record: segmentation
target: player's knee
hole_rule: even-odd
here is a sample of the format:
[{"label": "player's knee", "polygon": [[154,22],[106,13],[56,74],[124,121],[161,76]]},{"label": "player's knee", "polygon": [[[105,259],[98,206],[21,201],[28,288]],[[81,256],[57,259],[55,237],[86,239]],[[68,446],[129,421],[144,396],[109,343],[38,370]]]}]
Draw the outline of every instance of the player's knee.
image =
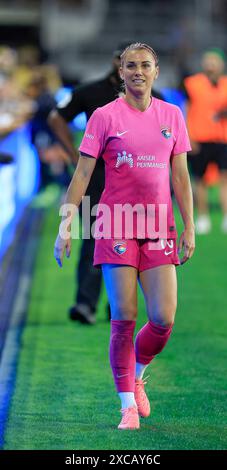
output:
[{"label": "player's knee", "polygon": [[135,321],[137,317],[137,307],[129,304],[130,305],[124,304],[119,303],[115,305],[114,308],[111,308],[111,318],[114,320],[126,320]]},{"label": "player's knee", "polygon": [[165,327],[166,328],[171,328],[173,326],[174,320],[174,316],[170,318],[168,318],[162,319],[161,326]]},{"label": "player's knee", "polygon": [[163,307],[159,308],[155,315],[152,315],[152,321],[157,324],[164,327],[168,328],[172,326],[173,325],[176,311],[177,305],[175,301],[172,301],[172,302],[162,306]]},{"label": "player's knee", "polygon": [[174,316],[167,318],[159,317],[154,319],[153,322],[154,323],[159,326],[161,326],[165,328],[169,328],[173,325],[174,321]]}]

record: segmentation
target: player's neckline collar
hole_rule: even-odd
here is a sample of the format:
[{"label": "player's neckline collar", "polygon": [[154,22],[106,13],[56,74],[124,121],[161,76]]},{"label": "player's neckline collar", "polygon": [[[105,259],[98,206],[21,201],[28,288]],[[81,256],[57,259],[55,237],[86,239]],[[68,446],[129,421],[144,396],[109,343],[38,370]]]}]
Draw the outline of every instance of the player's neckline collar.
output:
[{"label": "player's neckline collar", "polygon": [[146,112],[152,108],[154,102],[154,98],[152,95],[150,102],[150,103],[146,110],[142,111],[137,108],[136,108],[127,102],[123,96],[122,95],[119,99],[125,103],[125,105],[135,112],[142,114],[146,113]]}]

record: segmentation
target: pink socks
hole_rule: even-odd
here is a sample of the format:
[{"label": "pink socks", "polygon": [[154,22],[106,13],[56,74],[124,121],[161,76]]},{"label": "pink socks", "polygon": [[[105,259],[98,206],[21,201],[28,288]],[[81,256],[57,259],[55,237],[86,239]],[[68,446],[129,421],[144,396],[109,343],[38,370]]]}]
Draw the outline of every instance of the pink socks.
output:
[{"label": "pink socks", "polygon": [[143,328],[139,331],[136,337],[135,347],[136,353],[136,362],[142,364],[146,365],[150,363],[154,356],[160,353],[163,349],[169,338],[172,331],[173,324],[169,327],[164,327],[150,321],[145,324]]},{"label": "pink socks", "polygon": [[135,321],[116,320],[112,320],[111,323],[110,351],[109,350],[110,358],[110,362],[114,378],[115,385],[118,392],[134,392],[135,386],[135,352],[133,340],[133,336],[136,323]]},{"label": "pink socks", "polygon": [[109,349],[110,362],[114,378],[115,385],[118,392],[134,392],[135,386],[135,369],[136,363],[141,364],[148,365],[154,357],[162,351],[171,334],[173,325],[169,327],[161,326],[150,321],[139,331],[136,337],[135,347],[134,348],[133,337],[136,321],[112,320],[111,325],[110,350]]}]

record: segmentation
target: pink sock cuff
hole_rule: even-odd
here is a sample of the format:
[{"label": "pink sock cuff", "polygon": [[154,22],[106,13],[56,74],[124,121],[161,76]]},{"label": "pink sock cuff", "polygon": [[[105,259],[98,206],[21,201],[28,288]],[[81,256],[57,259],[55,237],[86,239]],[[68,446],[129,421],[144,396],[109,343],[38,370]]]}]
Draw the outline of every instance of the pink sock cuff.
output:
[{"label": "pink sock cuff", "polygon": [[111,320],[111,326],[112,334],[117,332],[118,334],[133,333],[136,325],[136,321],[124,320]]},{"label": "pink sock cuff", "polygon": [[169,326],[168,327],[164,326],[161,325],[153,322],[154,321],[149,320],[150,327],[151,327],[154,332],[160,335],[166,335],[169,331],[171,334],[172,329],[174,325],[174,323],[173,323]]},{"label": "pink sock cuff", "polygon": [[166,327],[155,323],[149,320],[138,333],[136,337],[135,345],[136,357],[136,362],[142,364],[147,365],[151,362],[154,357],[162,351],[168,340],[170,336],[172,331],[173,325]]}]

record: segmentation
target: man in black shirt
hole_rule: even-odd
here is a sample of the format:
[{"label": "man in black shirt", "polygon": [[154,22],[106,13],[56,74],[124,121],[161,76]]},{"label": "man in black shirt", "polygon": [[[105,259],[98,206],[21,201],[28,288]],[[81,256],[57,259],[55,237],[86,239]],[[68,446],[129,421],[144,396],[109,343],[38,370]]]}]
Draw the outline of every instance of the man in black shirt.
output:
[{"label": "man in black shirt", "polygon": [[[100,80],[80,86],[74,91],[70,101],[63,107],[59,106],[51,112],[48,118],[48,123],[68,152],[72,160],[76,165],[79,155],[78,150],[74,148],[73,140],[67,124],[71,121],[80,113],[85,112],[88,120],[96,108],[103,106],[117,98],[122,89],[122,82],[119,75],[120,59],[120,55],[128,44],[127,42],[114,52],[111,71],[107,76]],[[102,274],[100,270],[93,267],[94,239],[91,235],[90,239],[84,239],[82,245],[77,273],[78,290],[76,294],[75,305],[69,309],[69,314],[71,319],[81,321],[82,323],[95,324],[95,312],[101,290]],[[105,179],[104,162],[102,158],[99,158],[87,190],[86,195],[90,195],[90,206],[91,208],[99,202],[104,186]],[[158,92],[153,93],[154,97],[163,98]],[[90,222],[92,226],[95,220],[95,216],[91,216]]]}]

